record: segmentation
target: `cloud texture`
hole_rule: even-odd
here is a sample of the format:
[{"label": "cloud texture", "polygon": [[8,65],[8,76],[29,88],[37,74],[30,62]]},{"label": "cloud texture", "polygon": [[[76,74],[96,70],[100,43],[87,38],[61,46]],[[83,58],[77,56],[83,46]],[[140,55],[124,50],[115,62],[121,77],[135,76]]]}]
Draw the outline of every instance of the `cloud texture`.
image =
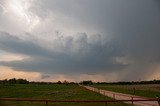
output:
[{"label": "cloud texture", "polygon": [[1,66],[9,67],[17,71],[22,71],[39,72],[46,75],[42,79],[49,77],[47,74],[57,74],[66,75],[70,78],[79,81],[74,76],[82,75],[86,79],[86,75],[99,76],[97,80],[107,80],[111,74],[116,78],[111,80],[122,80],[159,79],[159,75],[155,77],[155,73],[159,72],[160,56],[160,16],[160,3],[156,0],[151,1],[149,0],[133,1],[129,0],[100,0],[102,1],[94,0],[67,0],[69,1],[61,0],[54,0],[56,1],[49,0],[45,1],[41,0],[23,0],[21,1],[15,0],[9,1],[0,1],[0,49],[1,51],[15,55],[19,55],[23,57],[23,59],[17,59],[10,61],[1,60],[0,63]]}]

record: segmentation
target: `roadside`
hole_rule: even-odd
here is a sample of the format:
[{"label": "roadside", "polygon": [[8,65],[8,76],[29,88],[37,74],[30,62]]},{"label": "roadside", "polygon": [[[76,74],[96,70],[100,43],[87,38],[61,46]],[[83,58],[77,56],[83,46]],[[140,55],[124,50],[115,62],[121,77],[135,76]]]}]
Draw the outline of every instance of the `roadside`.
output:
[{"label": "roadside", "polygon": [[[124,100],[129,99],[127,100],[132,99],[134,100],[139,99],[144,100],[142,99],[146,99],[148,98],[133,95],[120,93],[109,91],[96,88],[88,86],[82,86],[85,87],[87,89],[101,94],[115,99],[118,100]],[[145,106],[159,106],[158,103],[159,102],[151,101],[144,101],[146,102],[142,101],[144,102],[140,101],[138,102],[134,102],[134,105]],[[125,102],[128,103],[132,103],[130,102]]]},{"label": "roadside", "polygon": [[160,84],[93,84],[92,87],[93,87],[109,91],[121,93],[126,94],[135,95],[143,97],[155,98],[160,97]]}]

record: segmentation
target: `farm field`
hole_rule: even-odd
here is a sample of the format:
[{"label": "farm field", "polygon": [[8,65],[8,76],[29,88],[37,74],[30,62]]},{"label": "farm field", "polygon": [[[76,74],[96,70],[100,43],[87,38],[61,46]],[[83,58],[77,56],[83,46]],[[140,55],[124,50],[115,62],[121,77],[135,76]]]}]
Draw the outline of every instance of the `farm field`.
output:
[{"label": "farm field", "polygon": [[[112,99],[107,97],[106,97],[97,93],[90,91],[77,85],[71,85],[59,84],[61,85],[55,84],[50,84],[52,85],[46,84],[15,84],[13,85],[0,85],[0,98],[25,98],[38,99],[42,99],[61,100],[107,100]],[[0,106],[45,106],[45,103],[27,102],[13,102],[15,101],[7,102],[1,101],[0,104]],[[48,106],[105,106],[105,103],[49,103]],[[126,104],[122,103],[117,103],[116,106],[126,106]],[[114,105],[112,104],[114,103],[110,104],[108,105],[110,106]]]},{"label": "farm field", "polygon": [[135,85],[137,84],[131,85],[117,85],[101,84],[96,84],[92,85],[92,86],[97,88],[111,91],[123,93],[135,95],[147,97],[151,97],[155,98],[156,97],[160,97],[160,84],[141,84]]}]

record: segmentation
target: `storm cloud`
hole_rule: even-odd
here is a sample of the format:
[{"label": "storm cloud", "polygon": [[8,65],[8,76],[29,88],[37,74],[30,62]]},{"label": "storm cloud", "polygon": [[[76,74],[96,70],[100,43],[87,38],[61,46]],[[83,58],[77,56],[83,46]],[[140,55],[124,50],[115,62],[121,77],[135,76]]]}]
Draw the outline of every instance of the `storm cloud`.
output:
[{"label": "storm cloud", "polygon": [[[133,0],[100,0],[102,1],[94,0],[53,0],[49,0],[45,1],[41,0],[25,1],[11,1],[11,3],[8,1],[0,1],[0,46],[0,50],[10,53],[26,56],[23,60],[4,61],[0,61],[0,65],[8,67],[18,71],[23,71],[40,72],[46,74],[64,74],[73,73],[74,75],[87,74],[91,75],[113,73],[126,73],[122,75],[119,74],[119,80],[129,80],[148,79],[153,74],[159,72],[157,69],[160,63],[160,41],[160,4],[158,0]],[[18,10],[11,7],[16,6]],[[20,6],[24,3],[24,7]]]},{"label": "storm cloud", "polygon": [[55,47],[54,45],[52,49],[47,49],[42,46],[30,41],[23,40],[6,33],[1,33],[0,41],[0,45],[1,49],[7,51],[7,52],[18,53],[20,54],[30,56],[27,58],[22,60],[7,62],[1,62],[2,65],[5,65],[14,68],[15,70],[42,71],[42,73],[45,69],[45,72],[64,73],[74,72],[81,73],[97,73],[97,71],[102,72],[107,70],[110,71],[116,70],[125,67],[125,65],[114,62],[114,58],[122,55],[119,50],[115,47],[106,43],[102,44],[100,35],[93,35],[96,36],[95,42],[84,33],[80,33],[78,34],[74,37],[62,37],[62,36],[56,39],[55,41],[53,40],[54,43],[57,42]]}]

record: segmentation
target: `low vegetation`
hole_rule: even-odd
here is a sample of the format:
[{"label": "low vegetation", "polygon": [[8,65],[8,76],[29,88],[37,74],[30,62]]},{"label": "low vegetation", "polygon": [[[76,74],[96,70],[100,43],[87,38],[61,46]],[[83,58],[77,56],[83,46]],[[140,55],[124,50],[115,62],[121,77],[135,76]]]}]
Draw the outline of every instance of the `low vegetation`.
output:
[{"label": "low vegetation", "polygon": [[[107,100],[112,99],[107,97],[106,97],[97,93],[93,92],[81,87],[76,84],[68,84],[70,85],[64,84],[4,84],[0,84],[0,98],[24,98],[39,99],[43,99],[62,100]],[[49,103],[49,106],[87,106],[105,106],[105,103]],[[45,104],[46,103],[41,103],[23,102],[7,102],[1,101],[1,103],[0,105],[5,106],[44,106]],[[117,106],[124,106],[127,104],[122,103],[118,103]],[[114,105],[113,104],[113,103],[109,105],[110,106]]]},{"label": "low vegetation", "polygon": [[93,86],[100,89],[103,89],[111,91],[123,93],[135,95],[146,97],[151,97],[155,98],[156,97],[160,97],[160,84],[128,84],[130,85],[126,84],[128,85],[120,84],[122,85],[118,84],[93,84],[95,85],[91,85]]}]

